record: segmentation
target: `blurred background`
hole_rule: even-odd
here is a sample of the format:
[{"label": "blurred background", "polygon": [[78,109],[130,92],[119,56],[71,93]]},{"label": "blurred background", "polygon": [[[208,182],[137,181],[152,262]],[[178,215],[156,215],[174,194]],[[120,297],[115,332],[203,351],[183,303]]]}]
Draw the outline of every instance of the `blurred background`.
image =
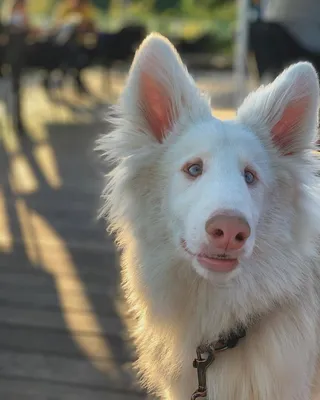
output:
[{"label": "blurred background", "polygon": [[110,167],[101,164],[93,149],[98,135],[109,130],[103,119],[109,106],[116,102],[136,48],[148,32],[156,30],[169,37],[175,45],[200,87],[211,94],[213,113],[222,118],[232,118],[236,106],[250,90],[262,82],[268,82],[288,64],[301,59],[312,61],[319,70],[320,40],[320,2],[316,0],[272,0],[266,1],[228,0],[1,0],[0,6],[0,264],[0,398],[7,400],[134,400],[147,398],[137,384],[131,365],[134,353],[125,329],[126,308],[119,290],[118,262],[111,238],[105,232],[105,223],[97,219],[104,174]]}]

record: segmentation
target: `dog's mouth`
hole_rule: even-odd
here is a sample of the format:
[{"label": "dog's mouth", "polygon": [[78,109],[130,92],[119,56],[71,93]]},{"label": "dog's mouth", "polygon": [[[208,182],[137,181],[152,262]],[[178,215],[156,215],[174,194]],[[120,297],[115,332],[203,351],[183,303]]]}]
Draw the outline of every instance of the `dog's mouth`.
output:
[{"label": "dog's mouth", "polygon": [[202,253],[198,255],[201,256],[211,259],[227,260],[234,259],[234,258],[225,253],[224,254],[220,254],[208,255],[204,253]]},{"label": "dog's mouth", "polygon": [[190,251],[187,246],[186,241],[182,239],[181,244],[184,250],[191,256],[196,259],[199,264],[206,269],[216,272],[223,272],[225,273],[230,272],[236,268],[239,264],[239,260],[233,256],[226,253],[221,253],[213,254],[203,253],[195,254]]}]

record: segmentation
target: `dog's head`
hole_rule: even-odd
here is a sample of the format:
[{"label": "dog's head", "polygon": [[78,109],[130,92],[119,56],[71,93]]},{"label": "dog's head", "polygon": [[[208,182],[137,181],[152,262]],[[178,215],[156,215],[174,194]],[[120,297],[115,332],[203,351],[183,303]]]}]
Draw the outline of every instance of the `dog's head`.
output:
[{"label": "dog's head", "polygon": [[[163,37],[153,34],[144,41],[137,53],[118,107],[117,127],[108,139],[103,139],[102,148],[119,164],[113,175],[112,210],[113,226],[118,230],[134,229],[137,235],[140,227],[149,227],[144,230],[145,240],[155,247],[165,241],[176,249],[176,256],[188,260],[200,275],[209,277],[234,274],[243,261],[251,258],[261,233],[274,235],[273,239],[281,241],[284,236],[294,244],[295,240],[291,234],[295,212],[304,217],[303,224],[308,227],[305,237],[307,243],[312,236],[307,220],[307,177],[312,175],[310,165],[311,157],[308,153],[316,136],[319,91],[317,74],[310,63],[299,63],[285,70],[272,84],[260,88],[248,97],[240,108],[234,121],[221,121],[212,116],[210,104],[207,98],[200,93],[172,45]],[[276,217],[278,221],[275,232],[273,221]]]}]

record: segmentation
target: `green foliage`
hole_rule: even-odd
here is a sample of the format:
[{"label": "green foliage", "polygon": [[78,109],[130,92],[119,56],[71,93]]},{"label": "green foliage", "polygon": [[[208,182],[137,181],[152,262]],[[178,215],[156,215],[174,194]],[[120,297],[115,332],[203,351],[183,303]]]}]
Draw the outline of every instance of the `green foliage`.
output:
[{"label": "green foliage", "polygon": [[[133,21],[141,22],[146,25],[149,31],[158,31],[170,37],[181,37],[192,40],[204,34],[211,33],[215,44],[215,49],[223,53],[228,52],[229,54],[232,47],[235,20],[236,22],[236,0],[92,0],[93,4],[97,7],[97,22],[99,29],[111,31],[116,31],[125,23]],[[35,24],[41,24],[50,16],[53,5],[63,0],[28,0],[31,7],[31,16]]]},{"label": "green foliage", "polygon": [[111,0],[93,0],[93,4],[100,10],[104,11],[108,10],[109,7],[111,3]]},{"label": "green foliage", "polygon": [[181,0],[155,0],[154,5],[154,12],[159,13],[165,12],[169,10],[173,10],[177,11],[180,10],[181,6]]},{"label": "green foliage", "polygon": [[[235,9],[235,0],[155,0],[154,8],[154,12],[156,13],[175,14],[181,16],[188,17],[192,17],[204,15],[208,16],[211,15],[213,16],[215,11],[220,8],[230,8],[230,4]],[[143,0],[140,0],[140,3],[143,3]]]}]

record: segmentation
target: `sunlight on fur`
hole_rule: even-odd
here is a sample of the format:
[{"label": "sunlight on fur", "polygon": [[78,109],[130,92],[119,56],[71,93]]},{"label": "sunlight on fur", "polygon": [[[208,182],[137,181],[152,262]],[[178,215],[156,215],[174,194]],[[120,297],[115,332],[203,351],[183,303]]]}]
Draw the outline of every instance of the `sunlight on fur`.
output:
[{"label": "sunlight on fur", "polygon": [[209,99],[196,86],[170,42],[159,34],[152,34],[146,38],[137,52],[121,97],[108,119],[113,126],[112,131],[99,139],[98,150],[114,168],[107,176],[108,182],[104,193],[105,205],[103,212],[122,252],[121,266],[123,287],[133,318],[128,327],[136,347],[138,359],[135,365],[144,387],[167,400],[186,400],[197,387],[196,370],[191,367],[197,346],[204,342],[216,342],[221,334],[230,332],[240,325],[246,327],[247,335],[236,347],[219,354],[207,372],[208,400],[309,400],[316,383],[319,347],[319,253],[320,209],[319,205],[318,162],[313,152],[317,130],[319,99],[318,77],[312,65],[304,61],[289,67],[272,83],[250,94],[239,109],[234,120],[222,121],[212,116]]}]

